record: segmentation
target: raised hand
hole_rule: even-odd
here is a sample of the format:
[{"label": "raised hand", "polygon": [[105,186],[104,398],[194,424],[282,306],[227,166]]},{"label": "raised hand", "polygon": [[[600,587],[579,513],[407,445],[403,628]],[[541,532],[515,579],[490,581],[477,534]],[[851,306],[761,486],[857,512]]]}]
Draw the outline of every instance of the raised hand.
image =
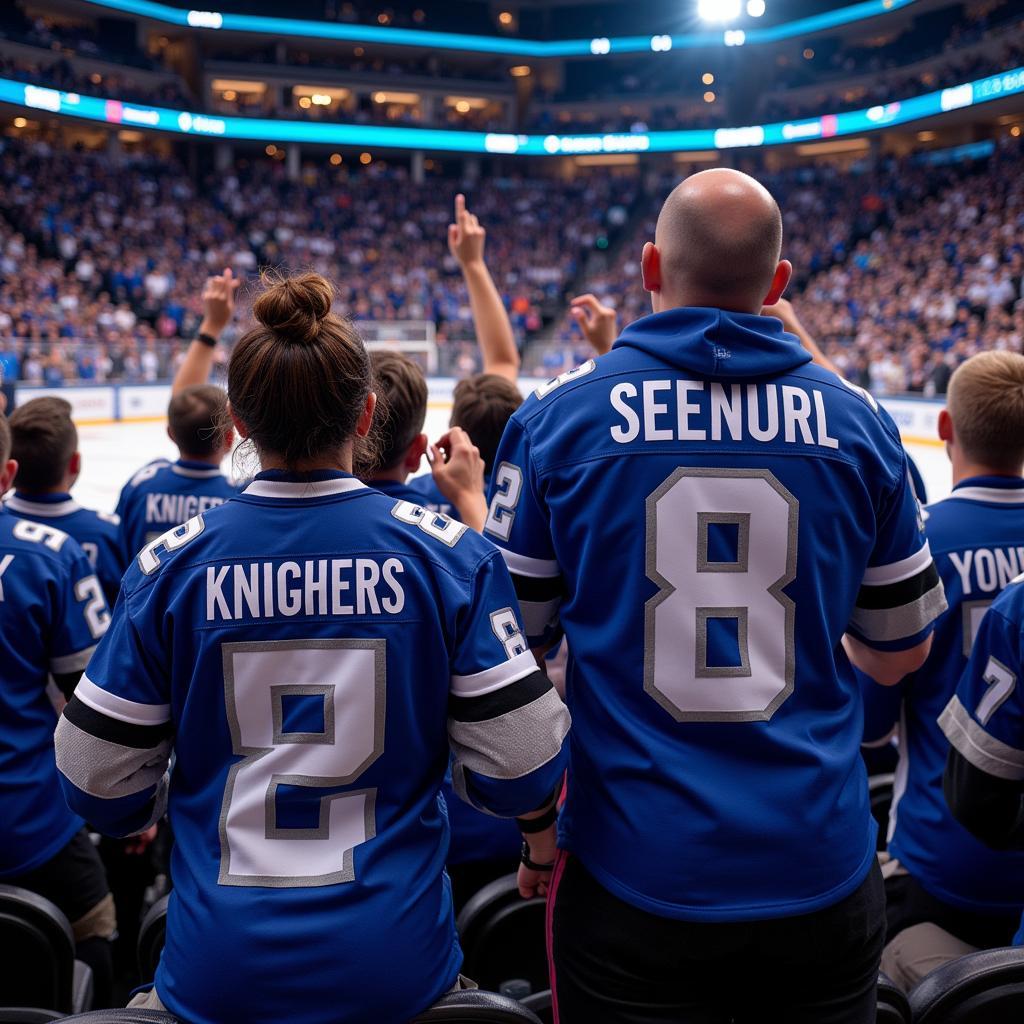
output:
[{"label": "raised hand", "polygon": [[231,320],[235,309],[235,297],[242,280],[235,278],[230,268],[225,268],[222,274],[208,278],[202,294],[204,313],[200,331],[217,338]]},{"label": "raised hand", "polygon": [[570,314],[579,326],[584,336],[599,355],[610,351],[618,333],[616,309],[603,304],[591,292],[572,298],[570,305]]},{"label": "raised hand", "polygon": [[477,217],[466,209],[465,195],[459,193],[455,199],[455,222],[448,226],[448,244],[450,253],[463,268],[474,263],[484,264],[483,258],[486,230],[481,226]]}]

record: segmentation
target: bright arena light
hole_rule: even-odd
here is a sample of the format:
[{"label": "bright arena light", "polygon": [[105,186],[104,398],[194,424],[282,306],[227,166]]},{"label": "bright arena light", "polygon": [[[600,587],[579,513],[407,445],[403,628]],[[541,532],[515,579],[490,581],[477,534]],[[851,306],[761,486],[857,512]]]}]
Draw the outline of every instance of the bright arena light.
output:
[{"label": "bright arena light", "polygon": [[766,10],[766,5],[765,0],[747,0],[746,9],[748,15],[754,18],[758,18],[764,15]]},{"label": "bright arena light", "polygon": [[611,45],[610,40],[606,37],[598,37],[591,40],[590,49],[592,54],[597,55],[601,55],[608,54],[611,49]]},{"label": "bright arena light", "polygon": [[741,0],[698,0],[698,15],[704,20],[709,22],[724,23],[732,21],[740,16],[741,8]]},{"label": "bright arena light", "polygon": [[725,30],[723,39],[725,46],[741,46],[745,44],[745,32],[741,29],[737,30]]}]

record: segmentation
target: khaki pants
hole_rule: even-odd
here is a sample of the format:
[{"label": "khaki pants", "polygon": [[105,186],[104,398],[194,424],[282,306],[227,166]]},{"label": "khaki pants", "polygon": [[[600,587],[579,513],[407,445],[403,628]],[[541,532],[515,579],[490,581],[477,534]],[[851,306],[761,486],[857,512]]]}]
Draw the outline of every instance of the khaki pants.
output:
[{"label": "khaki pants", "polygon": [[933,923],[926,922],[904,929],[883,950],[881,969],[891,980],[906,992],[914,988],[927,974],[953,960],[978,951],[976,947],[967,944]]}]

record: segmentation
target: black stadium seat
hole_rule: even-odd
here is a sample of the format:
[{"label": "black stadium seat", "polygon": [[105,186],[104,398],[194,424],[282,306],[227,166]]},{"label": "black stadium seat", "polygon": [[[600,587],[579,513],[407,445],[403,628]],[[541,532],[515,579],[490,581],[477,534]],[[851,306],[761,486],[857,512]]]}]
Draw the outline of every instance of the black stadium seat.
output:
[{"label": "black stadium seat", "polygon": [[893,798],[895,776],[891,774],[882,774],[869,777],[869,797],[871,813],[878,825],[878,833],[877,850],[884,850],[886,846],[890,810]]},{"label": "black stadium seat", "polygon": [[1014,947],[983,951],[965,956],[943,965],[925,977],[909,995],[914,1024],[1020,1024],[1024,1019],[1024,947]]},{"label": "black stadium seat", "polygon": [[178,1019],[164,1012],[140,1009],[124,1008],[99,1010],[67,1017],[62,1019],[70,1024],[77,1024],[81,1022],[89,1024],[181,1024]]},{"label": "black stadium seat", "polygon": [[526,979],[535,993],[549,987],[545,937],[545,900],[538,898],[524,901],[519,894],[515,875],[508,875],[485,886],[467,902],[458,918],[457,926],[465,956],[463,973],[485,988],[499,990],[503,983],[512,979]]},{"label": "black stadium seat", "polygon": [[526,997],[522,1001],[522,1005],[528,1008],[541,1020],[542,1024],[553,1024],[554,1020],[552,998],[552,994],[549,988]]},{"label": "black stadium seat", "polygon": [[904,992],[884,974],[880,973],[877,985],[877,999],[876,1024],[910,1024],[912,1019],[909,1002]]},{"label": "black stadium seat", "polygon": [[54,903],[30,891],[0,883],[0,947],[4,952],[3,971],[0,977],[0,1003],[12,1007],[35,1007],[67,1013],[89,1009],[92,1001],[92,971],[84,964],[75,960],[73,935],[66,917]]},{"label": "black stadium seat", "polygon": [[0,1007],[0,1024],[48,1024],[53,1021],[65,1019],[65,1015],[57,1011],[36,1008],[14,1007]]},{"label": "black stadium seat", "polygon": [[443,1022],[458,1022],[462,1024],[541,1024],[538,1017],[518,1002],[496,993],[482,990],[472,990],[453,993],[444,997],[428,1009],[414,1018],[409,1024],[439,1024]]},{"label": "black stadium seat", "polygon": [[168,897],[164,895],[152,905],[146,914],[139,929],[137,944],[137,955],[139,975],[143,982],[153,981],[165,940]]}]

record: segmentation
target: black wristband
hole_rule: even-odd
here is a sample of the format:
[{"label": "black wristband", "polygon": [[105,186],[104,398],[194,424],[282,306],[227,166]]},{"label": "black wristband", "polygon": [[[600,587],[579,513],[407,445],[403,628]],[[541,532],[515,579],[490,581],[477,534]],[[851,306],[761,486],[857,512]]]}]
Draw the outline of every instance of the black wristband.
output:
[{"label": "black wristband", "polygon": [[556,803],[553,803],[544,813],[535,818],[529,819],[517,818],[517,824],[522,834],[534,834],[544,831],[557,821],[558,812]]},{"label": "black wristband", "polygon": [[531,859],[528,842],[524,839],[521,849],[520,859],[522,864],[530,870],[539,871],[551,871],[554,866],[554,862],[544,864],[535,862]]},{"label": "black wristband", "polygon": [[195,340],[200,342],[208,347],[213,348],[218,344],[217,338],[205,332],[198,332],[195,336]]}]

